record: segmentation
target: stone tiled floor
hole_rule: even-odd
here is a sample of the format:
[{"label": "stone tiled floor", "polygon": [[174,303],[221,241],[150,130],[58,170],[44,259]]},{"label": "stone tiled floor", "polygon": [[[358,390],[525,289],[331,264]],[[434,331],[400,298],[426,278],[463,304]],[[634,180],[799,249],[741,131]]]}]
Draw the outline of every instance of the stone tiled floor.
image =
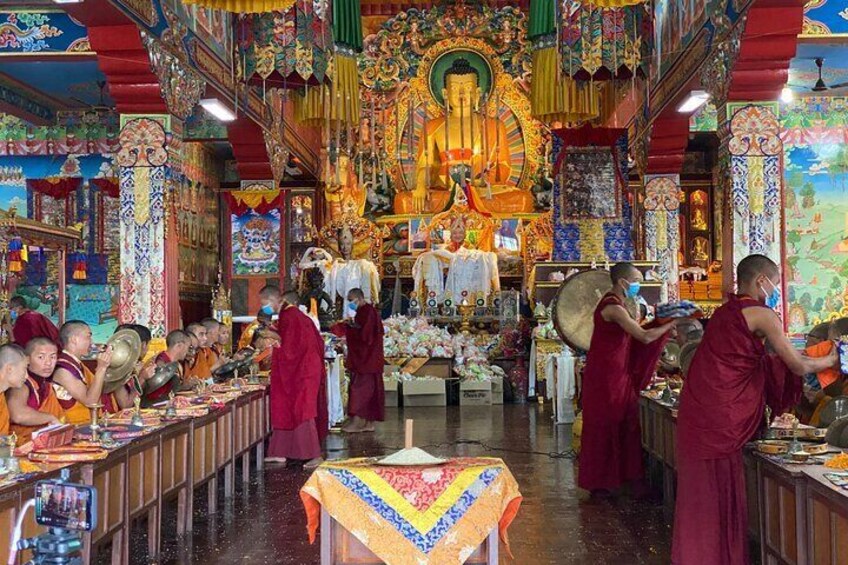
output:
[{"label": "stone tiled floor", "polygon": [[[637,502],[627,499],[594,502],[581,499],[576,488],[576,464],[571,458],[551,458],[548,453],[565,453],[570,447],[570,431],[566,428],[555,429],[550,422],[550,411],[537,405],[507,405],[490,407],[390,409],[385,422],[376,434],[363,434],[349,439],[333,434],[327,442],[331,457],[365,456],[391,452],[403,444],[403,418],[416,418],[416,444],[438,455],[491,455],[503,457],[519,482],[524,498],[522,509],[509,532],[516,565],[573,564],[667,564],[671,536],[659,502]],[[267,563],[300,565],[319,563],[319,545],[308,546],[304,525],[305,519],[297,492],[309,474],[296,469],[268,468],[263,476],[253,475],[248,490],[240,487],[234,500],[222,502],[217,515],[207,515],[203,496],[197,496],[194,534],[188,539],[178,540],[173,533],[173,516],[166,513],[162,563],[197,564]],[[133,539],[133,562],[145,563],[143,528],[135,528]],[[475,440],[487,445],[466,443],[462,440]]]}]

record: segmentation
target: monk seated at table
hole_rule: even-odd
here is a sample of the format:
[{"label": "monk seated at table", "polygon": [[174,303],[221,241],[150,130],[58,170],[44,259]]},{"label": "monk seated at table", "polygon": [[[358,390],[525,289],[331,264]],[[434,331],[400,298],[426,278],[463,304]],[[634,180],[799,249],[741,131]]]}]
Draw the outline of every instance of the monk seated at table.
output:
[{"label": "monk seated at table", "polygon": [[257,314],[256,319],[244,328],[238,342],[238,349],[240,350],[251,346],[251,345],[255,331],[262,329],[266,329],[270,327],[272,323],[272,316],[260,310]]},{"label": "monk seated at table", "polygon": [[153,361],[152,364],[159,367],[172,363],[177,363],[179,379],[172,379],[152,391],[145,394],[144,401],[145,405],[150,405],[161,401],[167,399],[171,392],[175,392],[181,388],[179,385],[183,378],[183,368],[182,363],[185,359],[189,351],[191,340],[190,336],[183,330],[175,330],[166,335],[166,351],[161,352]]},{"label": "monk seated at table", "polygon": [[64,323],[60,330],[60,339],[64,346],[63,351],[59,354],[53,376],[53,388],[66,416],[67,422],[76,425],[84,424],[90,420],[91,413],[88,407],[102,402],[106,406],[113,412],[117,411],[117,401],[111,394],[103,395],[104,379],[112,357],[111,346],[97,356],[97,366],[94,374],[82,363],[81,358],[90,351],[92,344],[92,333],[90,327],[84,322],[75,320]]},{"label": "monk seated at table", "polygon": [[5,395],[11,422],[10,431],[17,435],[19,445],[30,441],[33,432],[45,426],[63,422],[65,418],[64,412],[54,391],[52,384],[52,378],[58,355],[58,347],[49,338],[37,337],[30,340],[25,349],[28,359],[28,375],[22,387],[9,389]]},{"label": "monk seated at table", "polygon": [[27,358],[23,350],[17,345],[9,344],[0,346],[0,436],[8,436],[10,432],[10,417],[5,396],[5,392],[11,389],[18,389],[22,387],[27,377]]},{"label": "monk seated at table", "polygon": [[[186,380],[196,379],[203,381],[211,377],[213,371],[228,361],[227,357],[221,356],[219,357],[212,348],[207,326],[211,326],[213,324],[191,323],[185,329],[195,335],[198,340],[199,344],[194,363],[188,367],[188,372],[184,375]],[[215,321],[215,328],[213,337],[217,342],[217,321]]]},{"label": "monk seated at table", "polygon": [[13,323],[12,332],[13,341],[21,347],[26,347],[30,340],[37,337],[46,337],[59,347],[60,344],[59,333],[55,325],[44,315],[29,308],[25,298],[21,296],[13,296],[9,302],[10,317]]},{"label": "monk seated at table", "polygon": [[280,345],[280,336],[275,332],[271,330],[261,330],[254,333],[251,346],[240,351],[239,354],[254,354],[253,361],[258,364],[259,371],[264,372],[270,371],[271,365],[272,352],[273,348]]}]

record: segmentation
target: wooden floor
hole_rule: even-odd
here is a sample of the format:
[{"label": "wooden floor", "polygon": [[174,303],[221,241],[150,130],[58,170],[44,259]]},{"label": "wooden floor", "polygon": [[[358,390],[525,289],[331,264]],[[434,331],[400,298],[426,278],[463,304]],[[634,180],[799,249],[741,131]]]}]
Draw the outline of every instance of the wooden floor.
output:
[{"label": "wooden floor", "polygon": [[[519,482],[524,499],[520,514],[509,531],[516,565],[567,564],[657,564],[669,562],[670,529],[663,519],[662,505],[657,501],[641,502],[623,499],[596,502],[583,500],[576,488],[576,463],[570,458],[548,456],[569,451],[571,431],[561,426],[556,432],[550,421],[550,411],[536,405],[505,405],[489,407],[390,409],[377,434],[363,434],[349,438],[334,434],[327,440],[331,458],[370,456],[391,452],[403,445],[403,418],[415,418],[416,444],[438,455],[489,455],[503,457]],[[263,475],[254,475],[247,490],[238,490],[235,498],[227,502],[221,498],[217,515],[207,515],[205,504],[195,508],[195,529],[190,539],[176,539],[173,526],[164,528],[162,563],[199,564],[269,563],[298,565],[319,563],[319,543],[311,546],[306,542],[305,518],[297,492],[309,475],[298,469],[267,468]],[[135,563],[147,563],[143,527],[134,529],[131,554]],[[165,515],[166,524],[175,517]]]}]

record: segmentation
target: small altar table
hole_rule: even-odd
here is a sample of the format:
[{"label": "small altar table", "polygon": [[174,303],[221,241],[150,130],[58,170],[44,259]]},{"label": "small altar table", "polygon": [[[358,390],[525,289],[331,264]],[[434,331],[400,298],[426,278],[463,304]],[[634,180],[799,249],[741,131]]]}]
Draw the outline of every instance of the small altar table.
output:
[{"label": "small altar table", "polygon": [[516,481],[501,458],[453,458],[443,465],[429,466],[381,466],[373,459],[355,459],[325,463],[316,470],[301,490],[301,498],[307,513],[310,542],[314,542],[320,523],[324,528],[322,536],[322,565],[354,563],[399,565],[418,564],[446,565],[468,563],[498,564],[498,532],[508,554],[507,529],[517,513],[522,499]]}]

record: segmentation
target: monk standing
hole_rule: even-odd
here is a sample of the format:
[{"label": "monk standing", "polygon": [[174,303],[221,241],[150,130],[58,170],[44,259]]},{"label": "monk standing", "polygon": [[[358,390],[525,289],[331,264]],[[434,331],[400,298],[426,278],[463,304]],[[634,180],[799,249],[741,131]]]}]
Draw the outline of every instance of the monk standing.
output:
[{"label": "monk standing", "polygon": [[270,410],[273,431],[269,443],[267,461],[283,463],[288,459],[306,460],[305,468],[314,468],[322,462],[321,444],[328,432],[328,417],[325,387],[324,346],[323,339],[310,318],[298,309],[299,296],[291,291],[282,297],[278,288],[268,285],[259,293],[264,310],[279,311],[278,328],[281,344],[273,351],[270,385]]},{"label": "monk standing", "polygon": [[45,337],[37,337],[30,340],[25,350],[28,358],[28,375],[22,387],[9,389],[6,393],[6,399],[10,415],[10,430],[18,435],[18,443],[23,444],[30,440],[33,432],[44,426],[58,423],[64,419],[64,412],[55,394],[52,384],[52,378],[58,355],[58,348],[53,341]]},{"label": "monk standing", "polygon": [[625,309],[625,299],[634,299],[639,295],[642,273],[630,263],[620,263],[611,268],[612,290],[601,299],[594,313],[594,328],[583,377],[582,403],[583,411],[582,447],[579,459],[578,486],[593,493],[616,490],[626,483],[635,483],[643,478],[642,451],[638,404],[638,394],[648,383],[654,371],[668,333],[675,325],[668,324],[650,329],[643,328]]},{"label": "monk standing", "polygon": [[[794,405],[800,397],[802,386],[800,375],[817,372],[839,364],[835,348],[826,358],[806,358],[794,349],[784,333],[781,321],[773,310],[781,304],[781,280],[778,265],[763,255],[751,255],[740,262],[737,268],[738,294],[729,296],[729,300],[714,313],[692,363],[682,392],[677,425],[677,493],[672,555],[672,562],[678,565],[742,565],[748,563],[748,536],[746,491],[742,449],[763,424],[764,407],[768,404],[776,416]],[[767,354],[764,339],[776,354]]]},{"label": "monk standing", "polygon": [[339,325],[346,338],[347,346],[347,355],[346,364],[350,374],[350,382],[348,406],[348,414],[352,419],[342,430],[349,433],[371,432],[375,430],[374,421],[384,421],[385,407],[383,372],[385,364],[383,344],[383,325],[379,312],[365,300],[363,291],[355,287],[347,293],[348,309],[355,312],[355,317]]},{"label": "monk standing", "polygon": [[[99,403],[103,400],[108,401],[112,413],[116,411],[117,402],[110,398],[101,398],[105,375],[111,361],[111,347],[97,356],[97,370],[93,373],[82,363],[81,358],[90,351],[92,343],[92,334],[88,325],[81,321],[67,321],[60,330],[60,338],[65,347],[58,357],[53,375],[53,387],[66,416],[67,422],[76,425],[86,424],[91,418],[88,406]],[[103,401],[104,406],[108,403]]]},{"label": "monk standing", "polygon": [[0,346],[0,435],[9,435],[10,431],[10,417],[4,394],[8,389],[17,389],[22,387],[27,377],[27,359],[25,353],[19,346],[10,344]]},{"label": "monk standing", "polygon": [[26,347],[29,341],[36,337],[46,337],[58,346],[61,346],[58,328],[44,315],[29,308],[24,297],[20,296],[13,296],[9,302],[10,317],[13,323],[12,332],[13,342],[22,347]]}]

